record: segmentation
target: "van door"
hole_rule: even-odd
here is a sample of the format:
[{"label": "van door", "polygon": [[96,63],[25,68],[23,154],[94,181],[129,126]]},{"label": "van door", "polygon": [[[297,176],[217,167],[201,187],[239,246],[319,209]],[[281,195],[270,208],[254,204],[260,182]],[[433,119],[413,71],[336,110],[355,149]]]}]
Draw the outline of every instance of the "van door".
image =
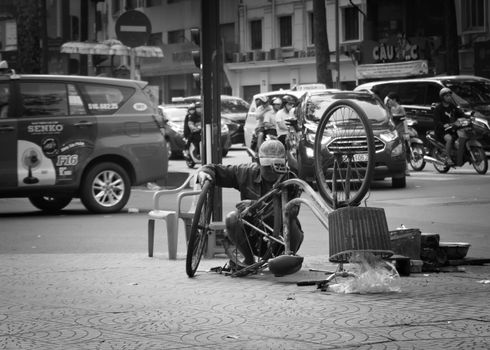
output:
[{"label": "van door", "polygon": [[88,115],[84,104],[73,84],[56,81],[37,81],[21,81],[19,87],[23,107],[19,121],[19,133],[17,143],[17,160],[18,186],[27,187],[31,186],[66,185],[73,187],[77,184],[77,180],[83,167],[93,150],[97,133],[97,127],[95,117]]},{"label": "van door", "polygon": [[17,121],[12,111],[11,105],[12,103],[10,80],[0,81],[0,163],[0,185],[3,190],[17,186],[17,174],[16,170],[17,166],[16,145],[17,135]]}]

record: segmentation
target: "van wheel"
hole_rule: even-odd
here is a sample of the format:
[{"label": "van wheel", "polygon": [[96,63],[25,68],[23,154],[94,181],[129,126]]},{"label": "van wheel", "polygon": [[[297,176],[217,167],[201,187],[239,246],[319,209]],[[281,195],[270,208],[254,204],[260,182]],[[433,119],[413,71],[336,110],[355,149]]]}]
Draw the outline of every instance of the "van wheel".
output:
[{"label": "van wheel", "polygon": [[32,205],[46,213],[56,213],[64,208],[71,202],[72,198],[71,196],[66,196],[60,195],[58,196],[29,196],[28,198]]},{"label": "van wheel", "polygon": [[405,188],[406,186],[406,176],[404,176],[400,178],[392,178],[392,187],[395,188]]},{"label": "van wheel", "polygon": [[90,211],[96,213],[112,213],[120,211],[128,202],[131,190],[131,184],[127,172],[120,166],[114,163],[107,162],[97,164],[88,170],[83,179],[80,192],[80,198],[85,207]]}]

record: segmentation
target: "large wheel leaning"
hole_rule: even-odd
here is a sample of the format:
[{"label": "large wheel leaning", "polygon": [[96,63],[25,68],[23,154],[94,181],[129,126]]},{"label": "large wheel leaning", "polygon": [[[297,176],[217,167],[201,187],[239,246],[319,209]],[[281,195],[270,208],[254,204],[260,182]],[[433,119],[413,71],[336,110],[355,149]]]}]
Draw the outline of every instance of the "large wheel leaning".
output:
[{"label": "large wheel leaning", "polygon": [[206,246],[213,205],[213,201],[214,187],[212,183],[208,181],[206,181],[202,188],[202,191],[200,195],[195,209],[195,213],[191,227],[191,231],[187,248],[186,265],[186,272],[189,277],[193,277],[195,274],[200,262],[203,253]]},{"label": "large wheel leaning", "polygon": [[315,136],[314,155],[315,174],[317,182],[318,190],[327,203],[334,208],[359,205],[369,189],[374,170],[374,164],[375,146],[373,133],[366,114],[356,103],[350,100],[340,100],[335,102],[326,110],[321,119]]}]

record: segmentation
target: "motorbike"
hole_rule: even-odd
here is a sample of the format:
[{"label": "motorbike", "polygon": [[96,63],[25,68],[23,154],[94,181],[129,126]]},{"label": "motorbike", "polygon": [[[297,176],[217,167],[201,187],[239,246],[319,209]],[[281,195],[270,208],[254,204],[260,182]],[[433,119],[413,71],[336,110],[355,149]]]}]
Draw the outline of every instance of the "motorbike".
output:
[{"label": "motorbike", "polygon": [[[438,140],[435,135],[434,131],[429,131],[426,136],[428,143],[428,151],[424,156],[424,160],[431,163],[439,173],[447,173],[451,167],[461,167],[467,162],[472,165],[478,174],[486,174],[488,167],[488,161],[484,150],[481,143],[477,139],[478,131],[484,126],[480,126],[473,116],[469,118],[460,118],[447,126],[446,130],[464,130],[467,136],[463,142],[458,137],[454,143],[453,152],[448,156],[455,164],[451,166],[447,164],[447,155],[444,143]],[[458,164],[457,160],[458,152],[463,152]]]},{"label": "motorbike", "polygon": [[406,120],[407,130],[408,136],[405,140],[406,144],[406,157],[412,169],[416,171],[422,171],[427,163],[424,158],[425,152],[423,141],[420,139],[418,133],[414,127],[417,121],[411,118],[407,117]]},{"label": "motorbike", "polygon": [[201,164],[201,160],[200,151],[199,149],[198,151],[193,142],[187,142],[187,140],[184,141],[186,141],[186,145],[184,148],[183,152],[184,158],[186,163],[189,168],[193,168],[197,164]]}]

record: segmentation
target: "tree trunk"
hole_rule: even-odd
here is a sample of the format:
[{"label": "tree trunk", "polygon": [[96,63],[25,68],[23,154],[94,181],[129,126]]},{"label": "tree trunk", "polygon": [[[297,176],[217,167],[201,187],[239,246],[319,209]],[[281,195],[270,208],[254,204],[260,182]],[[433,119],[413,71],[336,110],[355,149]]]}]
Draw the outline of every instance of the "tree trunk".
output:
[{"label": "tree trunk", "polygon": [[20,73],[41,73],[41,60],[42,54],[40,45],[40,41],[42,33],[39,0],[18,0],[17,5],[17,53],[18,51],[17,65]]},{"label": "tree trunk", "polygon": [[330,68],[330,53],[326,25],[326,11],[325,0],[313,0],[313,11],[314,33],[314,40],[316,60],[317,82],[325,84],[328,87],[333,87],[332,74]]},{"label": "tree trunk", "polygon": [[450,0],[451,1],[444,1],[444,16],[445,30],[446,62],[446,73],[449,75],[459,75],[459,67],[458,44],[458,38],[456,24],[456,13],[454,1]]}]

